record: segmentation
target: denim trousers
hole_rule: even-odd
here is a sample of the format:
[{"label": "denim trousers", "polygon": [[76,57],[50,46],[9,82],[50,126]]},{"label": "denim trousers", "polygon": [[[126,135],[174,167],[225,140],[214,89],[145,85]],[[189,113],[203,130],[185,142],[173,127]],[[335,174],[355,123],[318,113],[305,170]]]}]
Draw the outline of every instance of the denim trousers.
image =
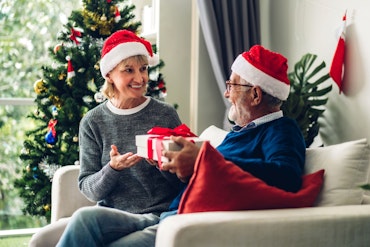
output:
[{"label": "denim trousers", "polygon": [[57,245],[57,247],[92,247],[96,246],[119,247],[117,246],[124,247],[128,246],[137,247],[154,247],[156,233],[160,219],[160,217],[154,214],[134,214],[116,209],[97,206],[98,207],[88,207],[82,208],[74,213],[64,232]]}]

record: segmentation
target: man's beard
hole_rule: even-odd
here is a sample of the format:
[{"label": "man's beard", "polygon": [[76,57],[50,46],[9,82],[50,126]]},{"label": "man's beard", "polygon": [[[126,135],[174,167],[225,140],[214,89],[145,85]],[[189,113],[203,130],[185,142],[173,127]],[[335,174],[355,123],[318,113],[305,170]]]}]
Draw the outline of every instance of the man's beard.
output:
[{"label": "man's beard", "polygon": [[235,105],[231,105],[230,109],[229,107],[228,117],[229,121],[234,122],[234,124],[237,119],[237,114],[235,109]]}]

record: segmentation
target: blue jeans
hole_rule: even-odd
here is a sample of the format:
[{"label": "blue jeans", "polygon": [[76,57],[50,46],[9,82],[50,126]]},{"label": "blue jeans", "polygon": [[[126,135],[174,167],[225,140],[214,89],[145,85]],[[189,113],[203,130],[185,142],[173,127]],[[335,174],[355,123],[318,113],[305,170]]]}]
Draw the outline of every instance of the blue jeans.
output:
[{"label": "blue jeans", "polygon": [[155,247],[155,237],[160,217],[153,214],[134,214],[116,209],[103,207],[97,206],[99,207],[90,207],[82,208],[74,213],[64,232],[57,245],[57,247],[77,247],[86,246],[90,247],[99,246],[105,246],[114,247],[118,246],[122,247],[131,246],[138,246],[143,247],[148,246]]}]

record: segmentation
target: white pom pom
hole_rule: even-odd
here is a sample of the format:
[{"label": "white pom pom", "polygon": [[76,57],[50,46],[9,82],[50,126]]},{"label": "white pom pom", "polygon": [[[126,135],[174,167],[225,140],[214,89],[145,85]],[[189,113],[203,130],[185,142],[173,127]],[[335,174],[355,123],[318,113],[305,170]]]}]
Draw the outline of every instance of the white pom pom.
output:
[{"label": "white pom pom", "polygon": [[160,60],[158,55],[157,54],[153,54],[153,56],[148,58],[149,65],[152,66],[158,65]]}]

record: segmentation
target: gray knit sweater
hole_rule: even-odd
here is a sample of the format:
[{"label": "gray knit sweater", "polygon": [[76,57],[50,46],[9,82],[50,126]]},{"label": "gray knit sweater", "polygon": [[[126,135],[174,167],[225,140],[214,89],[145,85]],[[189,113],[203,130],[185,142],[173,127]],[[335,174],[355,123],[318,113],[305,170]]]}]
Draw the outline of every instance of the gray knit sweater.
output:
[{"label": "gray knit sweater", "polygon": [[170,203],[181,189],[182,184],[174,175],[166,172],[162,172],[153,166],[149,165],[144,159],[133,167],[119,171],[112,169],[108,164],[110,160],[109,153],[111,149],[111,144],[117,145],[119,154],[129,152],[136,153],[135,139],[135,135],[146,134],[148,130],[155,126],[174,128],[181,124],[179,117],[175,109],[171,106],[163,102],[151,98],[148,104],[144,107],[139,105],[138,109],[131,109],[125,113],[112,111],[105,102],[91,110],[81,119],[79,134],[80,164],[79,187],[83,194],[92,200],[97,201],[99,205],[120,209],[133,213],[154,213],[158,214],[167,210]]}]

